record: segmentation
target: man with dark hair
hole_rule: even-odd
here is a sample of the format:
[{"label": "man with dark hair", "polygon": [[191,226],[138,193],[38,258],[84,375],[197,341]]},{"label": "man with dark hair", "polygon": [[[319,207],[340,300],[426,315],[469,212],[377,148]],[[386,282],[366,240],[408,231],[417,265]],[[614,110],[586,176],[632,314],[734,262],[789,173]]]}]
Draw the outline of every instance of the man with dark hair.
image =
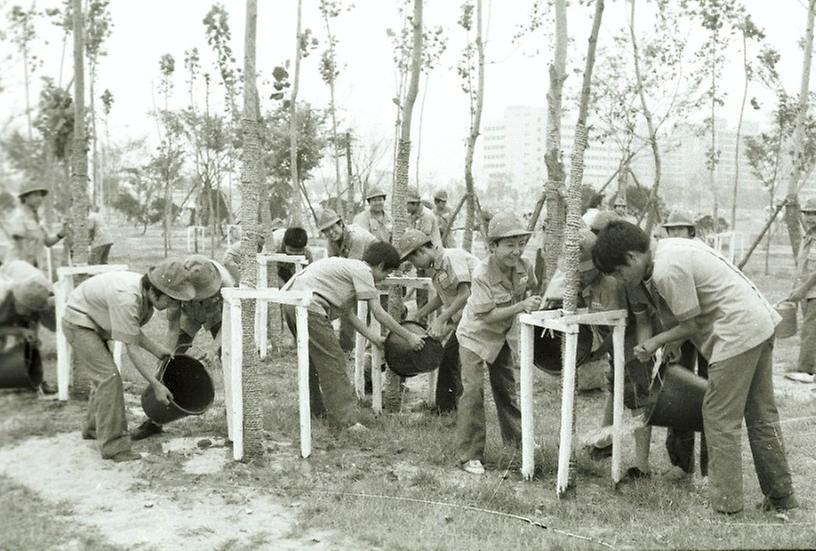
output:
[{"label": "man with dark hair", "polygon": [[[277,252],[283,254],[304,256],[308,263],[313,262],[313,256],[311,250],[307,247],[308,237],[306,230],[301,227],[293,226],[286,229],[282,239],[277,248]],[[282,283],[287,283],[295,273],[295,265],[287,263],[277,263],[277,274]]]},{"label": "man with dark hair", "polygon": [[[314,292],[308,314],[311,410],[314,416],[328,415],[330,425],[340,429],[364,430],[356,420],[355,401],[346,372],[346,358],[331,324],[332,320],[342,316],[350,326],[378,346],[383,346],[384,338],[370,329],[355,313],[357,301],[365,300],[372,315],[388,330],[405,339],[414,350],[420,350],[424,344],[423,339],[404,328],[382,308],[376,285],[401,264],[399,255],[394,247],[387,243],[378,241],[371,244],[364,253],[362,260],[333,257],[324,258],[311,264],[291,278],[282,290],[306,290]],[[284,315],[291,332],[296,335],[295,307],[284,305]]]},{"label": "man with dark hair", "polygon": [[709,460],[709,481],[712,508],[728,515],[743,510],[741,454],[741,426],[744,417],[758,479],[765,498],[760,506],[765,510],[785,510],[798,507],[787,462],[773,389],[772,360],[775,327],[781,318],[747,277],[713,249],[695,240],[671,238],[660,240],[652,250],[648,236],[636,226],[624,221],[613,221],[600,233],[593,251],[593,261],[602,272],[614,274],[627,285],[636,285],[645,281],[665,326],[671,327],[640,343],[634,350],[640,360],[649,359],[661,346],[689,339],[709,362],[709,381],[702,408]]}]

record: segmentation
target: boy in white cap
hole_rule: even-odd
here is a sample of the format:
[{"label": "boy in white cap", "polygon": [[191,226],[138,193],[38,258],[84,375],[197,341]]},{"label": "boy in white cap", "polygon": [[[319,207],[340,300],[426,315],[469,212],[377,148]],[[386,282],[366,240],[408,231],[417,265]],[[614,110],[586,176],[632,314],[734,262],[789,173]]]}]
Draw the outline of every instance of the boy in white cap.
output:
[{"label": "boy in white cap", "polygon": [[459,343],[463,393],[458,403],[456,434],[457,460],[466,472],[478,475],[484,474],[485,422],[483,378],[487,369],[497,410],[502,438],[505,445],[518,445],[521,440],[516,375],[518,368],[513,357],[518,349],[516,314],[538,310],[541,303],[540,296],[528,294],[538,288],[532,266],[521,257],[530,235],[519,218],[508,211],[494,215],[490,223],[487,236],[490,253],[473,271],[470,294],[456,332]]},{"label": "boy in white cap", "polygon": [[108,272],[94,276],[80,284],[70,295],[62,322],[66,339],[72,347],[77,368],[88,370],[93,386],[89,400],[87,421],[83,433],[84,438],[97,439],[102,457],[118,462],[140,459],[139,455],[132,452],[125,414],[122,380],[105,341],[113,340],[125,343],[129,357],[138,371],[151,385],[159,402],[166,404],[172,399],[171,392],[155,377],[154,370],[137,351],[142,348],[159,360],[173,354],[170,349],[148,337],[141,328],[152,316],[154,310],[164,310],[179,302],[194,299],[195,290],[189,280],[189,274],[180,259],[168,259],[150,268],[145,275],[126,271]]}]

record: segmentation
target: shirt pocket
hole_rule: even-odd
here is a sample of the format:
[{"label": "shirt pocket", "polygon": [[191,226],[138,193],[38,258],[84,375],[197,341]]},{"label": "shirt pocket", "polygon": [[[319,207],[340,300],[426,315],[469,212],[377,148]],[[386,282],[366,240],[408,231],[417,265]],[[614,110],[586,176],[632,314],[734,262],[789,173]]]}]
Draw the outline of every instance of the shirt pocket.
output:
[{"label": "shirt pocket", "polygon": [[507,306],[513,302],[513,295],[509,290],[502,288],[497,289],[493,289],[492,293],[495,304],[499,307]]}]

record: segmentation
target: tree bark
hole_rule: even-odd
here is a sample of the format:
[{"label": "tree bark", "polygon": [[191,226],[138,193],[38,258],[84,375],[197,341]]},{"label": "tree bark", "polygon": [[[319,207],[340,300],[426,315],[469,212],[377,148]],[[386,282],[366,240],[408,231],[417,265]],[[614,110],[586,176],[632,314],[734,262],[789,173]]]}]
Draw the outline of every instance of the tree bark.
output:
[{"label": "tree bark", "polygon": [[[473,159],[476,143],[480,134],[480,128],[484,99],[485,62],[482,26],[482,0],[476,0],[476,35],[475,42],[477,53],[477,85],[475,103],[471,117],[470,133],[468,137],[465,162],[466,208],[466,217],[462,248],[471,252],[473,236],[475,209],[475,197],[474,182],[472,170]],[[486,233],[483,239],[487,239]]]},{"label": "tree bark", "polygon": [[74,132],[73,140],[71,189],[72,202],[71,211],[72,215],[70,237],[74,264],[87,264],[89,239],[87,224],[89,208],[88,197],[87,140],[85,130],[84,63],[84,24],[81,0],[72,0],[73,18],[74,52]]},{"label": "tree bark", "polygon": [[[241,243],[241,280],[253,287],[256,283],[256,245],[261,229],[258,223],[257,209],[259,197],[260,177],[259,101],[256,85],[256,50],[257,0],[246,0],[246,13],[244,71],[244,100],[242,124],[243,144],[243,163],[241,181],[242,238]],[[244,440],[245,458],[250,459],[263,457],[263,404],[265,397],[258,358],[255,352],[254,334],[255,302],[247,299],[242,305],[243,355],[243,373],[242,386],[244,410]]]},{"label": "tree bark", "polygon": [[297,14],[294,71],[292,89],[290,100],[290,122],[289,126],[290,146],[290,167],[292,194],[291,211],[289,217],[292,225],[304,226],[303,202],[301,196],[301,192],[297,159],[298,145],[297,102],[301,56],[301,32],[302,10],[302,0],[297,1]]},{"label": "tree bark", "polygon": [[816,0],[809,0],[804,48],[803,66],[798,107],[795,122],[790,158],[790,175],[788,181],[785,214],[785,220],[794,257],[798,255],[801,233],[798,196],[798,185],[803,169],[802,163],[804,155],[805,129],[809,96],[809,86],[814,35],[814,11],[816,7]]},{"label": "tree bark", "polygon": [[745,29],[742,30],[743,51],[743,66],[745,78],[737,128],[736,133],[735,156],[735,171],[732,195],[732,199],[731,218],[730,223],[732,232],[736,230],[736,215],[739,181],[740,159],[741,134],[744,117],[745,106],[747,98],[749,82],[749,69],[747,51],[747,39]]},{"label": "tree bark", "polygon": [[709,180],[712,194],[713,218],[713,225],[715,234],[719,232],[719,209],[717,187],[718,182],[716,176],[718,161],[716,150],[716,92],[717,74],[716,59],[717,31],[713,30],[715,36],[712,40],[711,64],[711,154],[709,172]]},{"label": "tree bark", "polygon": [[337,212],[350,222],[354,212],[346,214],[342,199],[342,186],[340,162],[340,146],[338,138],[336,112],[335,81],[335,54],[334,41],[327,11],[323,11],[323,19],[329,43],[328,47],[331,60],[331,65],[328,77],[328,82],[330,93],[330,105],[329,109],[331,117],[332,129],[332,138],[335,170],[336,182],[336,190],[338,202]]}]

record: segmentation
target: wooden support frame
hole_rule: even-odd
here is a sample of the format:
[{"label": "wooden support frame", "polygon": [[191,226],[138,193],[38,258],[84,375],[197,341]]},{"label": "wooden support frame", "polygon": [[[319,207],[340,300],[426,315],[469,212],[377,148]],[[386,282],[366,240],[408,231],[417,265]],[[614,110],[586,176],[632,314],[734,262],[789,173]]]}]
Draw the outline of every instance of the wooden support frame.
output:
[{"label": "wooden support frame", "polygon": [[576,357],[579,325],[602,325],[612,327],[614,364],[612,455],[612,479],[615,486],[621,479],[622,428],[623,418],[624,340],[627,312],[623,310],[590,313],[585,309],[580,309],[575,313],[566,313],[561,310],[544,311],[519,315],[520,331],[520,391],[522,435],[522,475],[527,480],[532,479],[535,467],[534,452],[535,448],[533,387],[535,370],[533,363],[533,353],[535,330],[559,331],[565,334],[565,351],[563,360],[561,421],[557,478],[557,496],[562,497],[567,488],[569,476],[569,461],[572,450],[572,423],[574,408],[574,391],[576,379]]},{"label": "wooden support frame", "polygon": [[[260,253],[256,255],[257,273],[257,280],[256,287],[259,289],[268,289],[268,268],[270,264],[283,263],[295,264],[295,272],[300,272],[308,263],[306,257],[302,255],[270,254]],[[261,359],[265,359],[267,355],[268,337],[268,302],[262,301],[257,304],[256,312],[255,331],[256,346],[259,352]]]},{"label": "wooden support frame", "polygon": [[187,252],[193,252],[195,249],[194,244],[196,240],[200,237],[202,239],[206,238],[207,226],[188,226],[186,234],[186,248]]},{"label": "wooden support frame", "polygon": [[222,312],[222,357],[228,437],[233,443],[233,457],[236,461],[243,459],[244,451],[243,424],[243,390],[242,386],[243,348],[243,331],[241,322],[242,300],[255,300],[257,305],[270,302],[296,306],[299,415],[300,421],[300,441],[301,456],[306,459],[311,453],[311,425],[309,388],[308,309],[313,294],[309,291],[282,291],[274,288],[256,289],[244,288],[223,288],[221,291],[224,301]]},{"label": "wooden support frame", "polygon": [[[69,389],[72,378],[72,352],[63,332],[62,321],[69,297],[74,288],[74,275],[94,275],[114,271],[124,271],[129,268],[125,263],[116,265],[99,265],[64,267],[57,268],[57,281],[54,286],[56,319],[57,382],[58,390],[58,399],[66,402],[69,398]],[[122,342],[113,341],[113,348],[112,352],[116,366],[121,372],[122,364]]]},{"label": "wooden support frame", "polygon": [[[361,400],[365,394],[365,350],[368,340],[357,332],[355,338],[353,383],[356,395]],[[371,346],[372,408],[376,414],[382,413],[382,373],[379,368],[383,361],[383,350],[376,346]],[[380,283],[381,294],[387,294],[387,289],[394,286],[398,286],[408,289],[426,289],[433,293],[432,279],[427,277],[388,277]],[[435,392],[437,377],[437,369],[428,374],[429,380],[428,402],[431,406],[435,406]],[[357,315],[365,324],[368,312],[367,302],[358,300],[357,309]],[[379,322],[372,316],[370,328],[378,333],[381,329]]]}]

